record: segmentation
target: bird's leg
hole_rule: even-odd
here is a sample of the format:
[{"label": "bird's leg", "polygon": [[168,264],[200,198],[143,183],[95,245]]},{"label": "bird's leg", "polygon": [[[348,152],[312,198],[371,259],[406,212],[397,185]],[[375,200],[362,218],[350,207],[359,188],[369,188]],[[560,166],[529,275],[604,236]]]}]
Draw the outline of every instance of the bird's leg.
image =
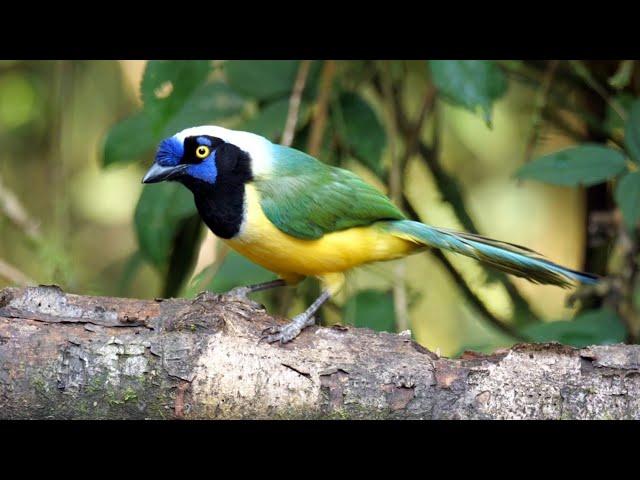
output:
[{"label": "bird's leg", "polygon": [[253,301],[248,298],[248,294],[273,288],[284,286],[286,285],[285,280],[281,279],[245,286],[234,288],[224,294],[225,297],[246,303],[257,308],[261,308],[263,306]]},{"label": "bird's leg", "polygon": [[278,341],[282,344],[289,342],[299,335],[303,329],[315,323],[315,314],[322,305],[329,299],[331,295],[329,291],[325,290],[304,312],[296,316],[288,323],[284,325],[273,326],[264,330],[261,339],[269,343],[273,343]]},{"label": "bird's leg", "polygon": [[225,294],[236,297],[241,297],[245,298],[250,293],[252,293],[278,287],[285,286],[286,282],[282,279],[276,279],[276,280],[245,286],[239,287],[235,287]]}]

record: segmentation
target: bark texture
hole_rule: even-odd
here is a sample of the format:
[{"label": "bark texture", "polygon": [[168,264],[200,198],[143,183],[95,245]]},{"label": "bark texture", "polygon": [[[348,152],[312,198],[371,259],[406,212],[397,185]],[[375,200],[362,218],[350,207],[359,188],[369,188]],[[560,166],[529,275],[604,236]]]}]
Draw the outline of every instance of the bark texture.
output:
[{"label": "bark texture", "polygon": [[37,418],[134,419],[257,418],[520,419],[640,419],[640,346],[620,345],[576,349],[556,344],[521,345],[489,355],[468,353],[459,359],[440,358],[405,336],[352,328],[309,328],[292,342],[283,346],[258,343],[261,331],[278,321],[260,309],[217,295],[203,294],[192,300],[140,300],[70,295],[54,286],[0,290],[0,419]]}]

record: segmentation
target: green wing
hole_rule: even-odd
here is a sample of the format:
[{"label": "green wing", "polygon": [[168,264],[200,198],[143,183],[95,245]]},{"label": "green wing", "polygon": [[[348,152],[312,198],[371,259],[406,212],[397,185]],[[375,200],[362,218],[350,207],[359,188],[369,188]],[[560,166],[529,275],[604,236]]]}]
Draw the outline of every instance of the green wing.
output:
[{"label": "green wing", "polygon": [[261,206],[268,219],[282,231],[296,237],[306,239],[317,239],[328,233],[358,226],[368,225],[376,221],[404,219],[404,215],[383,194],[350,171],[327,165],[306,154],[294,149],[278,145],[273,145],[273,170],[270,175],[256,178],[254,183],[261,196]]}]

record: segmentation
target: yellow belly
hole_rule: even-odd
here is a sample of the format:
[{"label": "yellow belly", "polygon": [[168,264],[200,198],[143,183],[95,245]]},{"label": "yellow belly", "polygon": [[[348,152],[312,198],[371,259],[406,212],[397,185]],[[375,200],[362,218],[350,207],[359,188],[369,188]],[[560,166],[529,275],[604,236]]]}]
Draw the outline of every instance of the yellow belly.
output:
[{"label": "yellow belly", "polygon": [[327,234],[316,240],[299,239],[283,232],[270,222],[263,212],[259,202],[259,194],[252,184],[246,184],[246,221],[240,234],[236,237],[226,241],[231,247],[254,262],[274,272],[291,281],[307,276],[329,277],[331,273],[343,272],[359,265],[371,262],[389,260],[404,256],[418,248],[415,243],[393,236],[374,225],[365,227],[356,227]]}]

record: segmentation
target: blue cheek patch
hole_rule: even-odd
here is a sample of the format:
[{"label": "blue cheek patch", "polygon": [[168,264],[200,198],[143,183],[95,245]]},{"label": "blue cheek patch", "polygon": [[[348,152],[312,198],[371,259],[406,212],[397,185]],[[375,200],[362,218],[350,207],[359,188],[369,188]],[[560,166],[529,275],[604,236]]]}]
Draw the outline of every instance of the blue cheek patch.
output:
[{"label": "blue cheek patch", "polygon": [[217,176],[217,169],[215,159],[215,152],[212,154],[199,164],[195,164],[191,165],[187,168],[186,173],[192,177],[203,181],[211,184],[215,183]]},{"label": "blue cheek patch", "polygon": [[178,165],[184,153],[183,144],[179,140],[174,137],[170,137],[165,139],[160,143],[156,154],[155,161],[158,164],[162,166],[174,166]]}]

